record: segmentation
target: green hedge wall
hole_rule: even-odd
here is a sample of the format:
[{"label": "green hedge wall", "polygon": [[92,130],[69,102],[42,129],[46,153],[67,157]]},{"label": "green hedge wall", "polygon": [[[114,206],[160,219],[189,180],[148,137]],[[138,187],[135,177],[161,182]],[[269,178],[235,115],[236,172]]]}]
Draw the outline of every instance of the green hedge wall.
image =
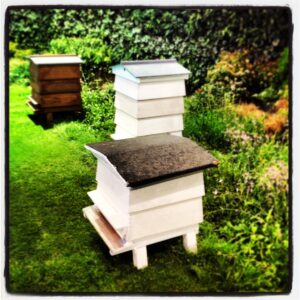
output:
[{"label": "green hedge wall", "polygon": [[32,48],[37,52],[50,51],[50,42],[54,39],[78,38],[83,40],[88,39],[100,39],[108,50],[109,57],[105,57],[99,62],[99,55],[91,55],[91,57],[98,57],[96,61],[91,60],[87,62],[107,72],[109,66],[117,63],[121,60],[136,59],[150,59],[175,57],[186,67],[191,70],[192,76],[188,83],[188,88],[191,92],[204,83],[207,69],[214,64],[221,50],[232,51],[238,49],[246,48],[251,51],[254,59],[270,60],[278,57],[283,48],[288,45],[289,29],[291,21],[289,8],[222,8],[176,9],[87,9],[23,9],[11,8],[9,12],[9,33],[10,41],[17,42],[20,48]]}]

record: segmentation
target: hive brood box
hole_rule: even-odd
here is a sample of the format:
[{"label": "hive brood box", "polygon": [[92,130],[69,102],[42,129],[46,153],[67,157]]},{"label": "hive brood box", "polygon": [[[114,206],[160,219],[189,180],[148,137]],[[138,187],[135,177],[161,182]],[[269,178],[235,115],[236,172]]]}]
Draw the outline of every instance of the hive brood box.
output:
[{"label": "hive brood box", "polygon": [[186,249],[193,252],[197,251],[196,235],[198,231],[198,225],[203,221],[202,198],[205,194],[202,170],[216,165],[216,159],[189,139],[167,134],[161,134],[86,145],[87,149],[91,151],[97,159],[97,189],[88,193],[94,205],[83,209],[85,215],[90,221],[109,248],[111,255],[133,250],[133,256],[134,264],[138,269],[147,266],[147,255],[146,246],[161,241],[182,235],[184,239],[184,245]]},{"label": "hive brood box", "polygon": [[190,72],[181,65],[173,58],[168,60],[125,61],[118,65],[113,67],[113,72],[115,75],[115,80],[114,87],[116,92],[115,101],[116,112],[115,117],[116,130],[112,136],[115,140],[120,139],[147,135],[165,133],[180,135],[183,129],[184,97],[186,93],[185,88],[185,82]]},{"label": "hive brood box", "polygon": [[29,98],[28,104],[36,113],[45,113],[49,122],[52,118],[52,113],[58,111],[79,111],[82,109],[80,92],[81,88],[80,82],[81,74],[80,66],[82,61],[77,55],[34,55],[29,57],[30,61],[30,77],[32,90],[32,94]]}]

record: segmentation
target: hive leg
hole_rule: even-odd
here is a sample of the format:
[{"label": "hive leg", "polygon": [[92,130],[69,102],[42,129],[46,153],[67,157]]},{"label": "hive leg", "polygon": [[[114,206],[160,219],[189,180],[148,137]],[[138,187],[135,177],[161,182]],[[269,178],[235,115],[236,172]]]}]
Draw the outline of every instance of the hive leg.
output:
[{"label": "hive leg", "polygon": [[133,254],[133,262],[134,266],[138,269],[140,269],[144,268],[148,266],[147,249],[145,245],[144,247],[136,248],[132,250]]},{"label": "hive leg", "polygon": [[189,252],[196,254],[197,252],[197,241],[196,234],[192,232],[183,235],[183,244],[186,251]]},{"label": "hive leg", "polygon": [[53,113],[52,112],[48,112],[47,114],[46,112],[46,119],[48,124],[51,124],[53,121]]}]

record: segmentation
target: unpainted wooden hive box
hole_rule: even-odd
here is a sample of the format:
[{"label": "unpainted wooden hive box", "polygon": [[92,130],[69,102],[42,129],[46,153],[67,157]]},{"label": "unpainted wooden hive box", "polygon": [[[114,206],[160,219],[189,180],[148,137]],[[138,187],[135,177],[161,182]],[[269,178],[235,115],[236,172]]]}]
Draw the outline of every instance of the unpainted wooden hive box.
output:
[{"label": "unpainted wooden hive box", "polygon": [[81,76],[81,69],[80,69],[82,61],[77,55],[34,55],[29,57],[30,61],[30,77],[32,90],[32,94],[29,98],[29,104],[34,110],[44,112],[49,112],[71,110],[81,110],[82,107],[80,94],[81,88],[80,80]]},{"label": "unpainted wooden hive box", "polygon": [[85,145],[86,149],[90,150],[97,159],[97,170],[96,179],[98,183],[96,190],[87,193],[94,204],[83,209],[84,214],[89,220],[109,248],[111,255],[133,250],[133,262],[138,269],[148,266],[146,246],[161,241],[183,235],[185,249],[195,253],[197,249],[196,235],[198,231],[199,223],[203,222],[202,198],[205,194],[202,170],[217,165],[216,159],[194,142],[186,138],[167,134],[154,135]]},{"label": "unpainted wooden hive box", "polygon": [[184,97],[186,94],[185,85],[185,81],[188,77],[190,72],[174,59],[161,60],[123,61],[120,64],[113,67],[113,72],[115,76],[114,88],[116,92],[115,99],[115,105],[116,109],[115,118],[116,129],[112,137],[115,140],[127,138],[154,134],[167,133],[181,136],[183,128]]}]

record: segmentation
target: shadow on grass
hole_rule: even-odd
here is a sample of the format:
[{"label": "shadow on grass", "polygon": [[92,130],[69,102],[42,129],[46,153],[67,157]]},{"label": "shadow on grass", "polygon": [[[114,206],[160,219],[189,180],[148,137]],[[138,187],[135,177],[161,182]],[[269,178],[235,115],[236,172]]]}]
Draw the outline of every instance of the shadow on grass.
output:
[{"label": "shadow on grass", "polygon": [[35,125],[40,126],[45,130],[53,128],[54,125],[59,124],[65,122],[63,123],[79,120],[83,120],[84,118],[84,113],[82,112],[70,112],[66,111],[68,112],[54,112],[53,115],[53,120],[52,122],[48,122],[46,118],[46,114],[41,114],[43,113],[37,114],[29,114],[28,116],[29,118]]},{"label": "shadow on grass", "polygon": [[[111,256],[108,248],[102,239],[96,234],[95,234],[91,240],[90,246],[97,252],[101,255],[102,259],[106,262],[107,267],[110,269],[121,268],[119,267],[125,268],[129,270],[132,269],[136,270],[133,266],[133,256],[132,251],[128,251],[117,255]],[[171,251],[172,247],[176,247],[179,244],[181,244],[181,237],[176,237],[171,239],[156,243],[148,245],[147,247],[148,261],[149,265],[154,262],[155,259],[163,257],[167,253]],[[186,252],[183,249],[183,243],[182,245],[182,254],[186,256]]]}]

